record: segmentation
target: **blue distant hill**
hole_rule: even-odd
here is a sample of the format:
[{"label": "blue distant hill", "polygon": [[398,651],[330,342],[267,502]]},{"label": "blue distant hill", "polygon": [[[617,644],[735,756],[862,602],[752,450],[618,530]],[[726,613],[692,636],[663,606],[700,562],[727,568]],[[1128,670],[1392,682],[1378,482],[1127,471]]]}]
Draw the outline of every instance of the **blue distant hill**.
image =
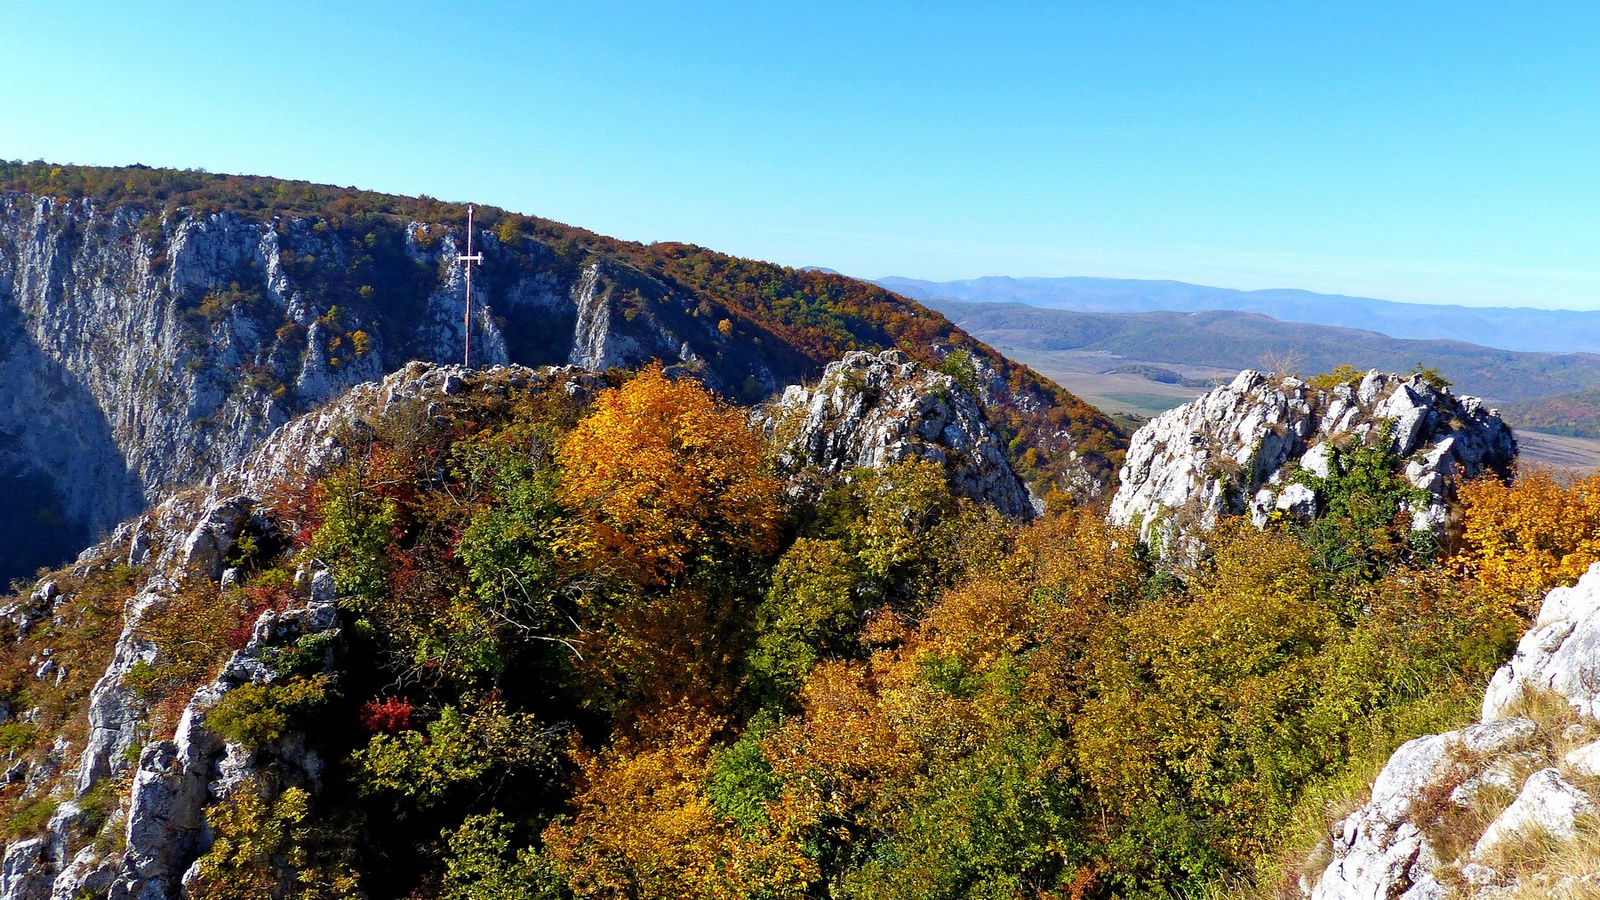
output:
[{"label": "blue distant hill", "polygon": [[1405,303],[1287,289],[1245,291],[1169,281],[1080,277],[1040,278],[987,277],[963,281],[935,282],[899,277],[878,278],[876,283],[918,301],[942,298],[970,302],[1010,302],[1039,307],[1102,313],[1232,310],[1262,314],[1285,321],[1363,329],[1405,339],[1451,339],[1507,350],[1600,353],[1600,312]]}]

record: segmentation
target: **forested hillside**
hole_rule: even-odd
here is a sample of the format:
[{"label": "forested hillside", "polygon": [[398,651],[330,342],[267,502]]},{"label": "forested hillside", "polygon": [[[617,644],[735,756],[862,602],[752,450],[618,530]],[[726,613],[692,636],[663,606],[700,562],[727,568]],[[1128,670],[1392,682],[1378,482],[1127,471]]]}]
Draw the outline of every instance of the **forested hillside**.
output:
[{"label": "forested hillside", "polygon": [[173,889],[181,875],[189,897],[698,898],[1160,898],[1217,894],[1252,883],[1264,896],[1298,896],[1295,877],[1318,866],[1317,843],[1399,742],[1465,720],[1546,588],[1575,580],[1600,548],[1597,484],[1486,480],[1463,486],[1459,538],[1448,547],[1415,539],[1404,506],[1415,497],[1385,436],[1334,457],[1329,477],[1307,480],[1326,517],[1218,521],[1196,566],[1169,566],[1091,508],[1066,508],[1026,525],[952,493],[943,468],[915,459],[849,473],[813,499],[787,491],[772,456],[783,443],[688,377],[411,369],[319,416],[297,421],[248,466],[200,495],[165,505],[10,607],[5,744],[18,776],[0,789],[15,870],[95,896]]},{"label": "forested hillside", "polygon": [[1560,435],[1591,438],[1600,437],[1600,388],[1515,403],[1508,407],[1507,414],[1524,427]]},{"label": "forested hillside", "polygon": [[[575,273],[596,256],[625,262],[671,289],[700,299],[706,306],[694,310],[699,316],[728,313],[729,328],[759,345],[764,334],[779,339],[751,352],[758,355],[793,353],[802,357],[789,363],[811,374],[849,350],[894,348],[937,365],[948,351],[967,350],[993,369],[1015,396],[1002,405],[1001,418],[1016,432],[1040,429],[1035,413],[1041,406],[1051,409],[1050,425],[1070,432],[1088,454],[1115,454],[1119,440],[1109,421],[1044,379],[973,340],[939,314],[873,284],[824,271],[792,268],[734,257],[689,244],[671,242],[644,244],[614,239],[581,228],[479,204],[476,221],[503,244],[515,247],[529,239],[553,257],[556,268]],[[142,167],[105,168],[0,161],[0,190],[91,201],[101,215],[126,205],[145,213],[144,227],[155,228],[162,217],[231,213],[253,221],[308,217],[322,220],[328,229],[368,251],[354,256],[346,272],[330,273],[323,289],[331,293],[349,292],[353,301],[374,298],[394,304],[417,289],[409,261],[394,258],[407,223],[423,222],[427,236],[442,235],[465,225],[466,204],[264,177],[227,175]],[[480,274],[490,295],[507,274],[488,267]],[[539,341],[539,335],[518,333],[514,321],[506,336],[513,345]],[[736,400],[764,399],[760,391]]]}]

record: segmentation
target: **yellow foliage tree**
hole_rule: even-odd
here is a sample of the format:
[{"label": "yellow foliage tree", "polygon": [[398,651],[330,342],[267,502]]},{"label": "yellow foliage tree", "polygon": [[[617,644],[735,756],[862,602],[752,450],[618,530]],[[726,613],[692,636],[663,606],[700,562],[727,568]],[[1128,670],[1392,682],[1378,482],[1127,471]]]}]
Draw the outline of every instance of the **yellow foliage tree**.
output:
[{"label": "yellow foliage tree", "polygon": [[656,364],[619,388],[602,392],[592,412],[569,434],[559,453],[563,468],[562,503],[577,514],[582,526],[568,545],[575,557],[644,585],[663,585],[679,581],[695,564],[729,551],[765,555],[776,549],[780,484],[770,473],[760,437],[751,430],[742,412],[723,403],[693,380],[670,380]]},{"label": "yellow foliage tree", "polygon": [[1459,492],[1465,508],[1463,542],[1455,560],[1466,575],[1475,578],[1485,597],[1505,610],[1527,617],[1545,593],[1554,586],[1573,584],[1593,562],[1600,560],[1600,472],[1562,485],[1549,471],[1537,469],[1520,472],[1510,486],[1491,476],[1464,483]]},{"label": "yellow foliage tree", "polygon": [[817,868],[793,834],[777,834],[766,827],[750,834],[719,814],[702,789],[713,756],[711,737],[720,723],[684,707],[668,739],[645,746],[625,740],[599,754],[576,753],[584,784],[573,800],[574,816],[554,822],[544,833],[545,853],[578,898],[631,898],[637,900],[693,898],[803,897],[805,887],[817,877]]}]

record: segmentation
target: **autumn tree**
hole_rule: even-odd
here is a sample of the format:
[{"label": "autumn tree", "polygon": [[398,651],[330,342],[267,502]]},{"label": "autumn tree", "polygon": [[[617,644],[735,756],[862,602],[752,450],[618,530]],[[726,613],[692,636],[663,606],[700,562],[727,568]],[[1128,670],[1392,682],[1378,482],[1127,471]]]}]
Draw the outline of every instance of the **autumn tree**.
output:
[{"label": "autumn tree", "polygon": [[1455,561],[1466,575],[1476,580],[1486,599],[1500,609],[1530,617],[1549,588],[1575,583],[1591,564],[1600,559],[1600,473],[1562,484],[1548,470],[1532,469],[1519,472],[1511,485],[1492,475],[1466,482],[1459,491],[1465,510],[1462,544]]},{"label": "autumn tree", "polygon": [[670,379],[654,364],[622,387],[601,392],[591,413],[568,435],[559,453],[563,469],[562,502],[580,518],[583,527],[569,545],[570,552],[594,566],[643,585],[664,585],[680,581],[694,569],[733,554],[764,556],[772,552],[777,541],[780,483],[771,475],[759,436],[750,429],[743,412],[722,402],[695,381]]},{"label": "autumn tree", "polygon": [[749,427],[744,412],[725,404],[695,381],[669,379],[658,365],[647,368],[626,384],[599,394],[591,411],[564,440],[558,455],[563,471],[558,498],[573,523],[561,545],[566,558],[590,572],[594,583],[584,604],[585,673],[606,704],[624,708],[624,720],[648,727],[649,710],[687,701],[715,708],[732,700],[752,607],[759,599],[766,559],[777,549],[782,485],[771,473],[761,437]]},{"label": "autumn tree", "polygon": [[624,739],[599,754],[575,754],[584,779],[574,801],[574,816],[553,823],[544,833],[545,853],[578,898],[630,898],[634,900],[671,900],[688,897],[733,900],[746,897],[799,898],[816,875],[816,866],[793,836],[764,828],[749,832],[717,809],[704,788],[714,756],[712,737],[721,724],[684,708],[666,714],[675,721],[668,737],[644,746]]}]

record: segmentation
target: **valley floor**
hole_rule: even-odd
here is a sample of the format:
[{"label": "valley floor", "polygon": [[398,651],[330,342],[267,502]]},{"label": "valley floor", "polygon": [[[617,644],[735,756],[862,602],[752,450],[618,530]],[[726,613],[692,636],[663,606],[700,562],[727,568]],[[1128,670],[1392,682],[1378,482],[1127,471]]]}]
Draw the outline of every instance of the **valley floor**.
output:
[{"label": "valley floor", "polygon": [[1517,434],[1520,456],[1527,463],[1545,465],[1553,468],[1585,473],[1600,469],[1600,440],[1553,435],[1522,429],[1518,429]]},{"label": "valley floor", "polygon": [[[1045,351],[1020,347],[1006,342],[1003,333],[991,332],[978,335],[1009,358],[1027,365],[1106,413],[1151,417],[1197,397],[1213,386],[1225,384],[1237,374],[1237,370],[1175,364],[1163,361],[1136,360],[1102,351],[1074,350]],[[1175,372],[1194,382],[1206,382],[1207,386],[1166,383],[1151,380],[1139,374],[1107,372],[1108,369],[1141,364],[1152,365]]]}]

